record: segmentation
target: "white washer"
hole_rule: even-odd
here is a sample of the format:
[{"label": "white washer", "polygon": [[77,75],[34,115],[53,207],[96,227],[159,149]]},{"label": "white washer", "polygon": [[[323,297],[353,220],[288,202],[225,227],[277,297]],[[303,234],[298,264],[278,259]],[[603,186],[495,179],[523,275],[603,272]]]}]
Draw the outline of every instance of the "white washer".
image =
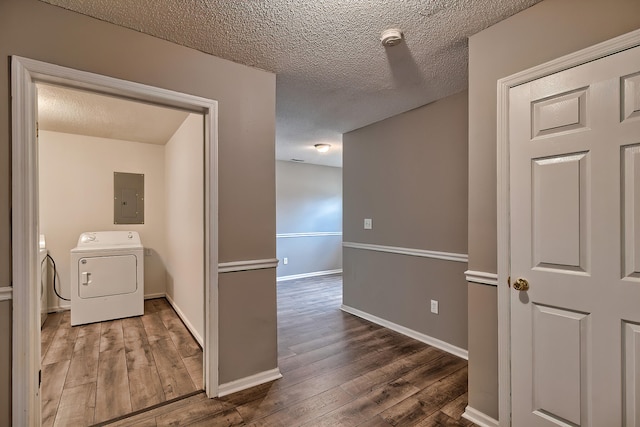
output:
[{"label": "white washer", "polygon": [[138,233],[134,231],[103,231],[82,233],[78,240],[77,247],[71,250],[71,325],[77,325],[142,315],[144,311],[144,250]]},{"label": "white washer", "polygon": [[48,312],[47,298],[48,292],[48,263],[46,257],[48,253],[46,247],[45,236],[42,234],[40,234],[39,247],[39,255],[41,276],[40,285],[40,304],[39,302],[41,317],[41,327],[46,320]]}]

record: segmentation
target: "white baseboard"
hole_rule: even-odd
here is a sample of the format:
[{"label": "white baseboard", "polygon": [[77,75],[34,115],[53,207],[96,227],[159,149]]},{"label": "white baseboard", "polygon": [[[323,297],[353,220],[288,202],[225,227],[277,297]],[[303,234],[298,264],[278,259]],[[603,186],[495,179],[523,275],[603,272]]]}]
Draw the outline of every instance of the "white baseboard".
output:
[{"label": "white baseboard", "polygon": [[278,282],[305,278],[322,276],[327,275],[343,273],[343,269],[337,269],[335,270],[318,271],[314,272],[292,275],[276,277]]},{"label": "white baseboard", "polygon": [[466,406],[464,414],[463,412],[462,417],[476,424],[481,427],[499,427],[499,421],[494,419],[483,413],[469,406]]},{"label": "white baseboard", "polygon": [[161,293],[145,294],[144,297],[145,300],[166,297],[166,293],[162,292]]},{"label": "white baseboard", "polygon": [[204,343],[202,337],[198,334],[196,330],[182,311],[176,304],[169,294],[166,294],[165,297],[182,321],[198,343],[202,349],[204,347]]},{"label": "white baseboard", "polygon": [[57,305],[59,306],[48,307],[47,310],[48,313],[53,313],[65,311],[69,311],[71,308],[71,306],[69,305]]},{"label": "white baseboard", "polygon": [[416,331],[397,324],[343,304],[341,310],[395,331],[412,338],[437,348],[464,359],[468,361],[468,351],[441,340]]},{"label": "white baseboard", "polygon": [[282,375],[277,367],[276,369],[269,370],[230,382],[218,385],[218,397],[224,396],[256,386],[282,378]]}]

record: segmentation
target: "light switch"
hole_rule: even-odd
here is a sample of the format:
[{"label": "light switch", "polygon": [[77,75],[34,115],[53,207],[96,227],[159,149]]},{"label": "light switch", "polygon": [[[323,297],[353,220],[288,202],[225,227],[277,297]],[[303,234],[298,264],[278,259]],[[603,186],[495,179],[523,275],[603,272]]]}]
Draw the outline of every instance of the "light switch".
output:
[{"label": "light switch", "polygon": [[372,229],[372,219],[365,218],[364,221],[364,229]]},{"label": "light switch", "polygon": [[437,300],[431,300],[431,313],[438,314],[439,312],[439,304]]}]

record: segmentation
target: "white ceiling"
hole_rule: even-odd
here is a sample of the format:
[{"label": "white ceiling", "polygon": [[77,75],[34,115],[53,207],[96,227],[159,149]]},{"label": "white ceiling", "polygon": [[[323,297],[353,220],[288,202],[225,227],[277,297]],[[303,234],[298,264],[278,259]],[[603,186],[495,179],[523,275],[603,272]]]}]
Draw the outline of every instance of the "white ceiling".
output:
[{"label": "white ceiling", "polygon": [[[431,102],[467,88],[468,37],[495,23],[536,3],[541,0],[317,0],[308,1],[282,0],[92,0],[41,0],[72,10],[237,62],[277,73],[277,102],[276,157],[281,160],[302,159],[310,163],[341,166],[343,133]],[[404,43],[387,49],[380,44],[380,33],[386,28],[400,28],[404,34]],[[330,143],[333,149],[324,155],[316,153],[312,146],[317,143]]]},{"label": "white ceiling", "polygon": [[38,84],[38,117],[39,129],[67,133],[164,145],[170,139],[187,117],[189,113],[183,111],[77,90],[50,85]]}]

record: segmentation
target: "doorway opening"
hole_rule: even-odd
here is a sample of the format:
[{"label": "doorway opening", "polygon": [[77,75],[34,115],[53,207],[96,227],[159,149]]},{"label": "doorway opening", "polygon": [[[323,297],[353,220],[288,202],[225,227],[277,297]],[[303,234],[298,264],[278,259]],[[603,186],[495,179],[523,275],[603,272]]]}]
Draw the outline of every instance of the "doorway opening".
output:
[{"label": "doorway opening", "polygon": [[[41,352],[40,315],[40,283],[41,275],[39,250],[40,196],[38,152],[38,85],[68,89],[109,96],[113,99],[125,99],[180,111],[199,122],[200,138],[199,160],[202,167],[200,199],[201,249],[201,295],[197,302],[203,318],[200,325],[190,325],[196,337],[200,328],[202,351],[202,384],[209,397],[216,396],[218,391],[217,368],[217,174],[217,103],[211,100],[53,65],[18,57],[12,57],[12,206],[13,210],[12,227],[13,280],[14,286],[13,335],[13,357],[12,376],[23,380],[12,382],[13,424],[18,425],[41,425],[41,395],[39,385]],[[160,254],[152,250],[145,253],[150,258]],[[100,164],[105,158],[98,154],[95,163]],[[70,214],[66,221],[74,222],[74,215]],[[131,153],[125,150],[121,156],[126,157]],[[162,291],[147,296],[161,296]],[[71,241],[79,236],[70,236]],[[67,152],[61,155],[73,155]],[[151,303],[157,309],[158,304]]]},{"label": "doorway opening", "polygon": [[[42,424],[49,425],[67,420],[84,425],[102,422],[203,389],[202,341],[204,321],[204,296],[203,115],[84,91],[37,83],[38,103],[39,241],[41,254],[46,254],[47,260],[42,262],[41,295]],[[132,235],[139,236],[143,250],[120,248],[121,243],[130,244]],[[131,193],[132,186],[137,197],[127,201],[125,190]],[[94,242],[114,238],[113,245],[103,244]],[[87,280],[78,278],[86,270]],[[127,269],[129,259],[136,264]]]}]

